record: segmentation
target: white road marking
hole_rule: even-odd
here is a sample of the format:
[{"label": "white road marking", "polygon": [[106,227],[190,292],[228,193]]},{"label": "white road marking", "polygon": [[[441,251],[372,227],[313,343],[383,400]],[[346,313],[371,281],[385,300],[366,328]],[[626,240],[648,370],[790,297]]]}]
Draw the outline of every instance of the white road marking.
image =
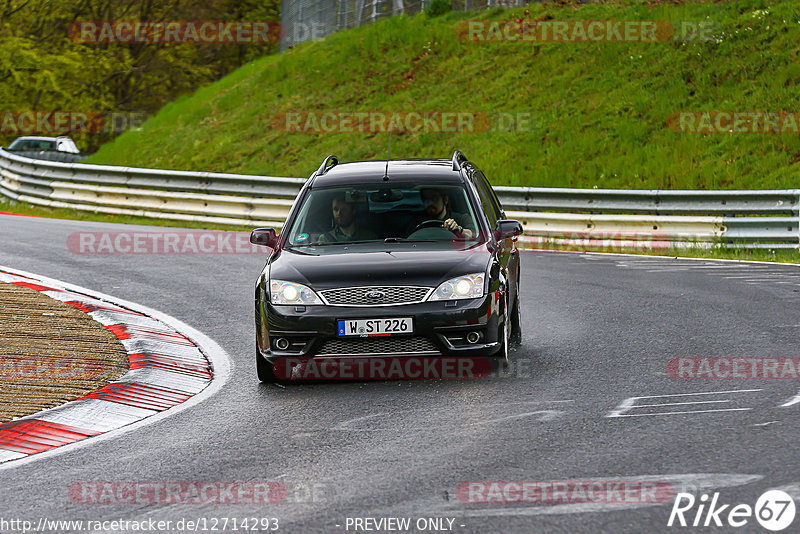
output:
[{"label": "white road marking", "polygon": [[634,407],[634,403],[637,397],[632,397],[624,400],[618,405],[616,409],[612,410],[606,417],[611,418],[617,417],[621,417],[623,413],[630,411]]},{"label": "white road marking", "polygon": [[698,404],[719,403],[723,403],[732,402],[729,398],[728,400],[722,400],[702,401],[688,402],[668,403],[654,404],[640,405],[636,405],[637,408],[648,407],[672,406],[677,405],[689,405]]},{"label": "white road marking", "polygon": [[757,279],[755,280],[745,280],[744,283],[751,285],[768,283],[777,284],[783,284],[800,285],[794,282],[774,280]]},{"label": "white road marking", "polygon": [[770,421],[768,422],[762,423],[758,423],[751,425],[754,426],[767,426],[771,424],[777,423],[780,421]]},{"label": "white road marking", "polygon": [[625,414],[612,416],[610,415],[606,417],[638,417],[655,416],[702,413],[719,412],[740,411],[747,411],[752,409],[750,408],[727,408],[725,409],[694,410],[688,411],[660,412],[641,414]]},{"label": "white road marking", "polygon": [[639,261],[627,262],[618,262],[625,264],[636,267],[639,266],[660,265],[663,266],[697,266],[698,264],[694,262],[680,260],[662,261],[658,260],[654,261],[644,260]]},{"label": "white road marking", "polygon": [[[642,270],[648,273],[660,273],[709,270],[707,274],[719,276],[725,279],[736,280],[748,285],[767,284],[779,284],[800,285],[800,272],[791,269],[795,264],[784,264],[772,262],[747,262],[739,260],[712,260],[700,258],[675,258],[671,257],[645,258],[628,257],[623,260],[615,260],[615,264],[618,268]],[[626,256],[621,254],[615,254],[619,256]]]},{"label": "white road marking", "polygon": [[702,413],[736,411],[746,411],[752,408],[726,408],[686,411],[662,412],[638,414],[631,414],[627,413],[637,408],[681,405],[704,404],[716,402],[730,402],[730,399],[725,399],[713,401],[680,402],[676,403],[662,403],[642,405],[636,405],[636,400],[695,396],[704,395],[717,395],[733,393],[745,393],[762,391],[762,389],[751,389],[747,390],[732,390],[678,394],[667,394],[663,395],[630,397],[624,400],[613,410],[606,415],[607,418],[668,415],[681,414]]},{"label": "white road marking", "polygon": [[701,270],[726,269],[734,270],[734,271],[748,268],[757,270],[767,267],[759,266],[737,265],[725,265],[705,264],[700,265],[696,265],[691,268]]},{"label": "white road marking", "polygon": [[699,395],[708,395],[728,393],[732,393],[753,392],[764,391],[761,389],[747,389],[743,390],[735,390],[713,391],[708,392],[688,393],[667,394],[651,396],[631,397],[635,399],[651,398],[674,397],[690,396]]},{"label": "white road marking", "polygon": [[[559,410],[536,410],[538,411],[527,412],[502,416],[502,417],[467,423],[464,426],[471,426],[495,423],[520,418],[531,417],[535,415],[539,415],[538,421],[544,422],[552,420],[566,412]],[[383,412],[354,418],[343,421],[330,428],[333,431],[343,431],[347,432],[360,431],[368,432],[383,430],[379,428],[363,428],[359,427],[359,423],[380,417],[407,413],[403,411],[396,411],[392,412]],[[511,405],[529,405],[536,404],[569,403],[576,402],[573,400],[535,400],[533,401],[519,401],[507,403],[490,404],[480,406],[483,408],[505,408]],[[450,421],[450,424],[456,424],[456,421]]]},{"label": "white road marking", "polygon": [[798,403],[800,403],[800,392],[798,392],[798,394],[793,397],[789,399],[783,404],[779,407],[788,407]]},{"label": "white road marking", "polygon": [[512,415],[500,418],[471,423],[470,426],[473,426],[500,422],[527,417],[530,417],[535,415],[539,415],[538,421],[549,421],[554,419],[563,414],[563,411],[555,410],[542,410],[538,411]]},{"label": "white road marking", "polygon": [[787,274],[775,273],[751,273],[747,274],[727,275],[723,276],[724,279],[739,279],[756,278],[768,280],[774,278],[782,279],[787,278],[791,278],[796,280],[800,280],[800,278],[793,274],[791,275]]},{"label": "white road marking", "polygon": [[540,400],[538,401],[518,401],[498,404],[493,406],[505,406],[515,404],[537,404],[560,403],[568,403],[575,402],[575,400]]},{"label": "white road marking", "polygon": [[619,267],[635,269],[646,269],[656,267],[668,268],[681,267],[692,267],[692,264],[677,262],[672,262],[668,263],[662,262],[648,262],[634,263],[618,262],[617,265]]},{"label": "white road marking", "polygon": [[796,482],[775,488],[768,488],[771,489],[783,491],[791,496],[795,500],[800,500],[800,482]]},{"label": "white road marking", "polygon": [[[643,256],[641,254],[612,252],[584,252],[582,257],[588,259],[592,256],[610,256],[615,262],[634,261],[645,261],[641,258],[652,258],[646,261],[664,261],[690,261],[712,263],[727,263],[731,265],[741,264],[755,267],[762,266],[767,266],[784,265],[788,267],[796,267],[800,268],[798,264],[785,263],[770,261],[762,261],[752,260],[695,258],[677,255]],[[616,258],[625,258],[624,260]]]}]

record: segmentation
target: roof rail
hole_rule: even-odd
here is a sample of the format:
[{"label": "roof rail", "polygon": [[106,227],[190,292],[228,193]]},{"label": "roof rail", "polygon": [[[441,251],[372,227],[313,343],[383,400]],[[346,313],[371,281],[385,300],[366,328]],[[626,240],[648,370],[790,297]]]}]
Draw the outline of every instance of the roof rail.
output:
[{"label": "roof rail", "polygon": [[[331,168],[337,165],[339,162],[338,158],[334,155],[330,155],[326,157],[322,164],[316,172],[315,175],[319,176],[323,175]],[[328,166],[329,161],[332,163]]]},{"label": "roof rail", "polygon": [[456,150],[452,157],[453,171],[461,171],[461,163],[464,162],[464,163],[468,162],[467,158],[458,150]]}]

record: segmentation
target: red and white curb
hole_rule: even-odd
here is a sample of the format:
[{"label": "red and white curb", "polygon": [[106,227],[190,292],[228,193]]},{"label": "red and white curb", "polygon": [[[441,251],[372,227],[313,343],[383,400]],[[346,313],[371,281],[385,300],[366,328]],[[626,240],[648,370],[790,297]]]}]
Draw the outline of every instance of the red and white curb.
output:
[{"label": "red and white curb", "polygon": [[0,463],[17,460],[14,465],[34,455],[39,457],[54,449],[96,436],[110,437],[185,409],[216,393],[230,374],[231,366],[229,356],[211,339],[174,318],[146,307],[66,283],[18,270],[0,266],[0,281],[36,290],[54,299],[67,303],[86,313],[110,331],[120,340],[128,355],[129,371],[106,386],[74,401],[5,423],[0,424]]}]

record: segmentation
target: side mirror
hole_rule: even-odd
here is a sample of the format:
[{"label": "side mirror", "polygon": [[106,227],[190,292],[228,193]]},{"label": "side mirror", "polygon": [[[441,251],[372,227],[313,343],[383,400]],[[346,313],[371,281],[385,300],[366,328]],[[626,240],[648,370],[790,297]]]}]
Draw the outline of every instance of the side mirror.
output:
[{"label": "side mirror", "polygon": [[522,224],[518,221],[514,220],[498,220],[494,232],[495,236],[498,241],[521,235],[523,232]]},{"label": "side mirror", "polygon": [[252,244],[261,245],[273,248],[277,245],[278,239],[278,235],[274,228],[256,228],[251,232],[250,241]]}]

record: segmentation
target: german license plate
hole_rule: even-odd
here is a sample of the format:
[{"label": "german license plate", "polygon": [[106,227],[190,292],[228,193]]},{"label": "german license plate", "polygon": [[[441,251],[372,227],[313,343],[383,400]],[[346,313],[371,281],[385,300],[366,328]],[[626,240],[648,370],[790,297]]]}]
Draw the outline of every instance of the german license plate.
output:
[{"label": "german license plate", "polygon": [[408,334],[413,333],[413,324],[411,316],[402,318],[385,318],[363,319],[350,319],[338,321],[338,332],[339,336],[358,336],[362,337],[375,336],[389,336],[397,334]]}]

